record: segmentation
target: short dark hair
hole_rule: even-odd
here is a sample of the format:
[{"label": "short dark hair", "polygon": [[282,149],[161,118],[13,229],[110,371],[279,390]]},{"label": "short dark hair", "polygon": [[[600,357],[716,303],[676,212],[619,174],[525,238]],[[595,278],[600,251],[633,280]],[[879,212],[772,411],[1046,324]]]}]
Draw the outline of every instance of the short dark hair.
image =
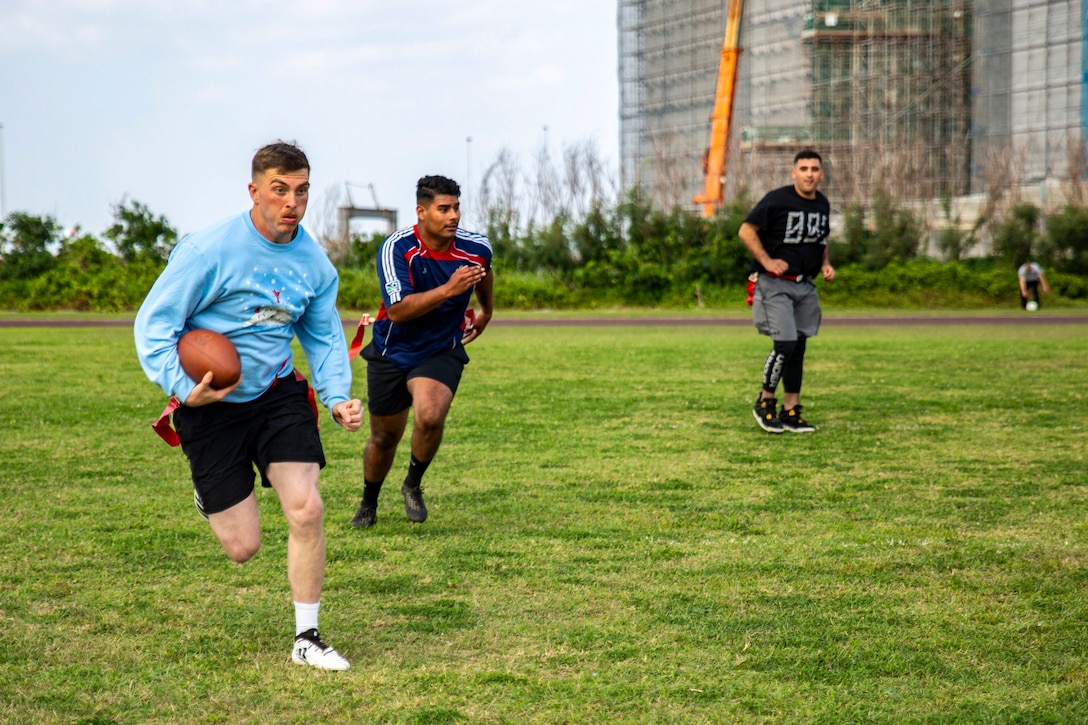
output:
[{"label": "short dark hair", "polygon": [[794,158],[794,165],[799,161],[806,159],[816,159],[822,166],[822,159],[819,153],[812,149],[804,149],[797,153]]},{"label": "short dark hair", "polygon": [[255,179],[259,175],[270,170],[277,170],[284,173],[305,170],[309,171],[310,167],[307,156],[294,142],[277,141],[264,146],[257,151],[252,160],[252,175]]},{"label": "short dark hair", "polygon": [[460,187],[454,180],[438,175],[432,175],[420,178],[417,183],[416,196],[417,204],[423,204],[431,202],[439,195],[446,195],[460,197],[461,193]]}]

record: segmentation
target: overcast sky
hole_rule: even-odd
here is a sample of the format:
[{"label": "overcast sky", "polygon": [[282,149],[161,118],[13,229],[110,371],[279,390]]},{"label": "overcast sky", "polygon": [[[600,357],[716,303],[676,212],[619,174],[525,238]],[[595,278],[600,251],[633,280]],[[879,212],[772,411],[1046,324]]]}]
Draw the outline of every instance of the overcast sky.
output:
[{"label": "overcast sky", "polygon": [[322,217],[329,190],[350,181],[355,204],[370,206],[372,183],[381,204],[398,208],[401,226],[414,220],[414,186],[420,176],[438,172],[474,186],[485,168],[506,147],[528,168],[543,143],[556,155],[566,146],[591,141],[614,171],[618,163],[618,118],[616,4],[605,0],[474,0],[458,3],[429,0],[182,0],[0,0],[0,123],[2,127],[2,210],[53,216],[59,224],[99,235],[112,223],[112,207],[126,197],[144,204],[184,235],[249,207],[246,185],[253,151],[275,139],[297,140],[311,158],[313,194],[304,224],[313,229]]}]

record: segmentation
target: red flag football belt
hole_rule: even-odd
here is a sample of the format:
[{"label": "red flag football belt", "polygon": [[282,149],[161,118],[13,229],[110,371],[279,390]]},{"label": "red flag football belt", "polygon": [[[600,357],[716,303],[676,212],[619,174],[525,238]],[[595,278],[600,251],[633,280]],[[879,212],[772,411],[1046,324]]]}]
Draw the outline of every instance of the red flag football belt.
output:
[{"label": "red flag football belt", "polygon": [[[173,395],[157,420],[151,425],[156,434],[172,447],[180,446],[180,440],[172,425],[171,415],[183,404]],[[317,421],[319,417],[314,389],[308,385],[307,399]],[[307,379],[296,369],[294,375],[296,381],[304,381]],[[271,387],[275,386],[278,381],[277,377]]]},{"label": "red flag football belt", "polygon": [[[375,322],[375,318],[368,313],[364,313],[360,318],[355,336],[349,346],[349,359],[353,359],[359,355],[364,345],[364,340],[367,327],[371,326]],[[466,311],[464,324],[462,329],[475,325],[475,313],[473,308],[469,307]]]},{"label": "red flag football belt", "polygon": [[363,346],[366,328],[374,323],[374,318],[368,313],[364,313],[361,318],[358,324],[356,333],[349,347],[349,360],[353,359],[359,355]]}]

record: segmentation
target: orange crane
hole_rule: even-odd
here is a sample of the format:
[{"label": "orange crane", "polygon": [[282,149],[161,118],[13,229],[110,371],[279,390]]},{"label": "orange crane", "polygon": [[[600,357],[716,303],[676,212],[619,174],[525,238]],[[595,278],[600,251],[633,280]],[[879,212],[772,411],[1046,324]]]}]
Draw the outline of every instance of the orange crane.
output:
[{"label": "orange crane", "polygon": [[693,201],[703,205],[703,217],[710,217],[723,201],[723,190],[726,162],[728,158],[733,105],[738,57],[741,50],[738,44],[743,0],[730,0],[729,5],[724,39],[722,47],[711,128],[710,143],[704,159],[705,183],[703,195],[694,197]]}]

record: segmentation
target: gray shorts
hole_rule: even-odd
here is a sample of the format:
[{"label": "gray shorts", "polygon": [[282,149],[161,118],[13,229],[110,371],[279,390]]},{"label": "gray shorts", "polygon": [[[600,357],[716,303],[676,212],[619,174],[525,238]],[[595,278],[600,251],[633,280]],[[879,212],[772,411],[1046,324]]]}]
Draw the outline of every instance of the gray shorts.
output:
[{"label": "gray shorts", "polygon": [[817,334],[822,318],[817,289],[811,281],[794,282],[761,274],[756,283],[752,306],[753,322],[760,334],[769,336],[776,341],[796,341],[799,335],[811,338]]}]

